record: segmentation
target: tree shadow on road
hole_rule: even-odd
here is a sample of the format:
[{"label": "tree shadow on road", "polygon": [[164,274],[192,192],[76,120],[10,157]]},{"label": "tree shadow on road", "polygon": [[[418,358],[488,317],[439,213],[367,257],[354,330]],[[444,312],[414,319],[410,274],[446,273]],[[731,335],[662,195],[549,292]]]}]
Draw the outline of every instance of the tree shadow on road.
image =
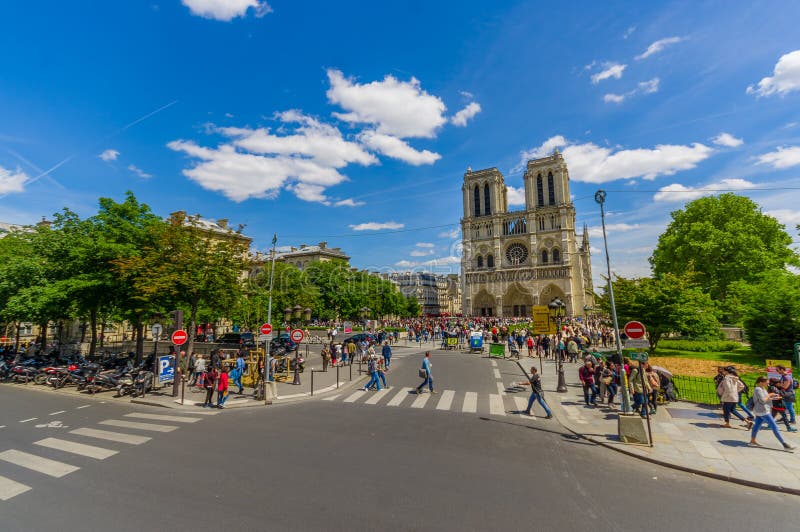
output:
[{"label": "tree shadow on road", "polygon": [[539,432],[548,433],[560,436],[567,442],[585,445],[596,445],[574,434],[546,428],[542,428],[534,426],[495,419],[480,416],[479,419],[483,421],[507,425],[520,428],[532,430]]}]

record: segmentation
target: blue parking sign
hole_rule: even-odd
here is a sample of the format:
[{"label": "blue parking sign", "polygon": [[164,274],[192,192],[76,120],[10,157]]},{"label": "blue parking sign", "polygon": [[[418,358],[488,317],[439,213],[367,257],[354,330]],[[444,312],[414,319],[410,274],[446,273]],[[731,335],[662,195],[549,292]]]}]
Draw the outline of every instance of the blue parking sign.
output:
[{"label": "blue parking sign", "polygon": [[158,379],[159,383],[169,382],[174,380],[174,356],[167,355],[158,357]]}]

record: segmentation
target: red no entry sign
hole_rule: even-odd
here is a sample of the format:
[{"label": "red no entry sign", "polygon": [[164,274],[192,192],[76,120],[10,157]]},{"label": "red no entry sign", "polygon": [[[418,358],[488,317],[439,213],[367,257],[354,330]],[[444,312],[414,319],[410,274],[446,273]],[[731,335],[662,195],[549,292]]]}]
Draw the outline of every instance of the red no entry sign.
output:
[{"label": "red no entry sign", "polygon": [[301,343],[304,338],[304,334],[303,330],[299,329],[295,329],[291,331],[290,336],[291,340],[296,343]]},{"label": "red no entry sign", "polygon": [[272,333],[272,328],[271,324],[267,323],[264,323],[260,328],[260,333],[264,335],[268,335]]},{"label": "red no entry sign", "polygon": [[188,339],[188,335],[185,330],[177,330],[172,333],[171,338],[172,343],[179,346],[184,344]]},{"label": "red no entry sign", "polygon": [[639,339],[644,337],[646,331],[645,327],[641,322],[635,321],[629,321],[624,327],[624,331],[627,337],[631,339]]}]

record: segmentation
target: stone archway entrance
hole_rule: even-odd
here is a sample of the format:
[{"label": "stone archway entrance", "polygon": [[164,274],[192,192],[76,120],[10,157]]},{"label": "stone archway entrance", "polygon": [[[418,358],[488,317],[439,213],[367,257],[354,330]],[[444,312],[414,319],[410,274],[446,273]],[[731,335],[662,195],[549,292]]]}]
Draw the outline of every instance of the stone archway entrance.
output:
[{"label": "stone archway entrance", "polygon": [[485,317],[496,316],[495,299],[484,288],[474,296],[472,307],[472,315]]},{"label": "stone archway entrance", "polygon": [[503,298],[503,317],[530,317],[532,312],[531,308],[533,304],[533,294],[518,283],[513,283],[507,290]]}]

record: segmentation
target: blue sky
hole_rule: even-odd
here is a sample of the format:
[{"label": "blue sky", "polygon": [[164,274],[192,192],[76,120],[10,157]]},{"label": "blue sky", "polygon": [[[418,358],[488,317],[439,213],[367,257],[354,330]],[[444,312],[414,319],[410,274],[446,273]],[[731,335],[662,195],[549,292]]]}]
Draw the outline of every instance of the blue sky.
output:
[{"label": "blue sky", "polygon": [[[599,187],[608,190],[609,240],[614,270],[625,275],[647,274],[649,255],[671,212],[691,199],[720,190],[741,190],[793,229],[800,218],[800,52],[800,4],[793,2],[571,2],[561,6],[551,2],[292,2],[279,0],[163,0],[156,2],[16,2],[0,6],[0,172],[0,222],[31,223],[66,206],[85,216],[95,213],[98,195],[118,198],[129,189],[162,216],[178,209],[244,224],[257,249],[265,250],[275,232],[283,246],[326,240],[350,253],[354,266],[375,269],[418,267],[457,272],[462,177],[466,168],[499,167],[510,187],[522,187],[520,165],[525,159],[561,148],[569,165],[578,220],[598,235],[599,212],[591,197]],[[593,236],[595,278],[602,268],[601,239]]]}]

